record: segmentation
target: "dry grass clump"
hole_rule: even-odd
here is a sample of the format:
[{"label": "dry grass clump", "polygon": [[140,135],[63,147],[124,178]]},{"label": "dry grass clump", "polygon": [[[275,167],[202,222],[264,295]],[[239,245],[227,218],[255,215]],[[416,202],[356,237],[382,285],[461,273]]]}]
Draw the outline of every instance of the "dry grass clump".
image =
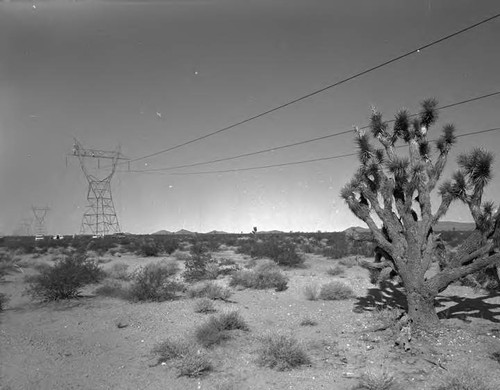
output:
[{"label": "dry grass clump", "polygon": [[379,325],[380,325],[378,329],[382,330],[391,328],[396,326],[399,320],[403,313],[402,309],[387,307],[377,308],[373,310],[371,314],[374,321]]},{"label": "dry grass clump", "polygon": [[230,279],[230,286],[241,286],[246,288],[261,289],[275,288],[278,291],[283,291],[287,289],[288,279],[281,271],[275,262],[269,260],[265,261],[259,261],[255,267],[251,270],[240,270],[235,272]]},{"label": "dry grass clump", "polygon": [[4,311],[7,303],[9,299],[9,298],[6,294],[0,293],[0,312]]},{"label": "dry grass clump", "polygon": [[158,364],[165,364],[171,361],[175,362],[174,366],[179,370],[179,376],[195,377],[205,374],[213,369],[213,365],[206,355],[193,343],[185,340],[166,340],[155,347],[152,351],[154,354],[158,355]]},{"label": "dry grass clump", "polygon": [[209,281],[191,286],[186,293],[189,298],[200,298],[205,297],[214,300],[218,299],[223,300],[227,300],[232,294],[231,290],[216,283],[212,281]]},{"label": "dry grass clump", "polygon": [[258,352],[258,359],[257,361],[259,365],[275,369],[279,371],[289,370],[298,366],[312,364],[306,353],[296,339],[288,336],[275,334],[263,337],[261,347]]},{"label": "dry grass clump", "polygon": [[187,355],[179,360],[175,367],[179,370],[179,376],[196,377],[203,375],[213,370],[213,366],[211,362],[205,354],[201,353]]},{"label": "dry grass clump", "polygon": [[115,279],[122,280],[128,280],[132,277],[131,276],[128,272],[129,265],[125,263],[115,263],[109,269],[105,271],[108,277]]},{"label": "dry grass clump", "polygon": [[457,371],[453,374],[447,376],[439,386],[434,389],[436,390],[493,390],[494,388],[486,383],[480,375],[476,372],[469,369],[465,369],[463,370]]},{"label": "dry grass clump", "polygon": [[115,279],[105,279],[99,287],[94,290],[94,294],[101,296],[107,297],[114,298],[128,299],[130,295],[128,289],[123,286],[121,282]]},{"label": "dry grass clump", "polygon": [[343,300],[348,299],[354,297],[354,292],[351,287],[341,282],[335,281],[322,285],[319,294],[319,298],[323,300]]},{"label": "dry grass clump", "polygon": [[12,257],[9,253],[5,252],[0,252],[0,280],[8,274],[17,271],[19,271],[18,258]]},{"label": "dry grass clump", "polygon": [[152,351],[153,354],[158,355],[158,359],[157,362],[161,364],[169,361],[175,359],[181,358],[190,354],[197,351],[197,346],[193,343],[186,340],[174,340],[168,339],[155,346]]},{"label": "dry grass clump", "polygon": [[393,375],[384,370],[380,370],[378,371],[366,372],[361,375],[360,381],[357,385],[353,387],[353,390],[399,390],[403,388],[395,381]]},{"label": "dry grass clump", "polygon": [[309,317],[304,317],[301,321],[299,325],[302,326],[316,326],[318,324],[317,321],[314,320]]},{"label": "dry grass clump", "polygon": [[197,313],[207,314],[208,313],[215,312],[216,310],[214,304],[212,300],[208,298],[202,298],[198,300],[197,300],[194,305],[194,311]]},{"label": "dry grass clump", "polygon": [[338,276],[343,275],[345,271],[343,267],[339,265],[334,266],[330,267],[329,267],[326,272],[328,275],[333,276]]},{"label": "dry grass clump", "polygon": [[352,267],[357,265],[358,264],[356,258],[354,257],[344,257],[338,261],[339,264],[347,268],[352,268]]},{"label": "dry grass clump", "polygon": [[304,285],[303,291],[305,296],[307,300],[314,301],[318,300],[319,294],[319,287],[317,283],[312,283],[305,286]]},{"label": "dry grass clump", "polygon": [[186,261],[191,260],[192,257],[190,253],[186,251],[184,251],[177,249],[172,255],[173,257],[179,261]]},{"label": "dry grass clump", "polygon": [[205,347],[210,347],[221,343],[230,337],[228,331],[239,330],[249,331],[249,327],[245,321],[237,311],[233,311],[210,317],[208,321],[196,328],[195,333],[195,340],[201,345]]}]

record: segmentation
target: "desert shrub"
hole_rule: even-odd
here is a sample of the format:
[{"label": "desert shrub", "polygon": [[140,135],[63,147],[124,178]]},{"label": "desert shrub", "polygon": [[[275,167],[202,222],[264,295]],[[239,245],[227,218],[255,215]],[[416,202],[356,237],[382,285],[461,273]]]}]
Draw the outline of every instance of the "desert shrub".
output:
[{"label": "desert shrub", "polygon": [[344,269],[342,266],[338,265],[337,266],[329,267],[326,272],[328,275],[333,276],[338,276],[344,274]]},{"label": "desert shrub", "polygon": [[120,282],[114,279],[106,279],[102,285],[98,287],[94,290],[94,294],[101,296],[114,298],[129,299],[129,290],[123,286]]},{"label": "desert shrub", "polygon": [[172,237],[166,236],[154,236],[154,241],[160,249],[161,252],[169,255],[171,254],[179,248],[179,243],[178,239]]},{"label": "desert shrub", "polygon": [[323,285],[321,287],[319,295],[319,298],[323,300],[343,300],[351,298],[355,295],[351,287],[341,282],[334,281]]},{"label": "desert shrub", "polygon": [[210,347],[221,343],[230,337],[227,331],[238,330],[236,329],[247,331],[249,328],[245,321],[237,311],[223,313],[218,316],[213,316],[207,321],[195,329],[195,338],[199,344],[205,347]]},{"label": "desert shrub", "polygon": [[300,345],[296,339],[283,335],[270,335],[264,338],[263,338],[261,347],[258,352],[258,359],[257,361],[259,365],[275,369],[279,371],[288,370],[303,365],[310,364],[311,362],[305,351]]},{"label": "desert shrub", "polygon": [[273,261],[261,261],[251,270],[237,270],[231,277],[230,282],[230,286],[241,286],[246,288],[263,289],[274,288],[278,291],[283,291],[287,289],[288,280]]},{"label": "desert shrub", "polygon": [[105,272],[108,276],[108,277],[121,280],[129,280],[131,276],[127,271],[128,271],[129,265],[124,263],[117,263],[112,265],[110,269],[106,270]]},{"label": "desert shrub", "polygon": [[186,261],[191,259],[191,256],[189,252],[178,250],[177,250],[172,253],[173,257],[179,261]]},{"label": "desert shrub", "polygon": [[[92,240],[88,242],[86,249],[88,251],[95,251],[99,256],[103,256],[106,252],[117,245],[116,240],[114,237],[108,236],[97,238]],[[58,242],[59,240],[55,241]]]},{"label": "desert shrub", "polygon": [[28,278],[29,286],[27,290],[28,294],[34,298],[49,301],[64,299],[70,299],[79,296],[81,288],[88,284],[95,283],[102,279],[104,274],[102,270],[95,261],[90,260],[83,256],[78,255],[69,256],[57,261],[54,266],[41,269],[41,272]]},{"label": "desert shrub", "polygon": [[194,311],[197,313],[207,314],[208,313],[215,312],[216,310],[214,304],[212,300],[208,298],[202,298],[198,300],[197,300],[194,305]]},{"label": "desert shrub", "polygon": [[1,252],[0,253],[0,280],[1,280],[7,275],[15,271],[18,271],[18,267],[16,263],[16,259],[12,257],[9,253]]},{"label": "desert shrub", "polygon": [[352,390],[397,390],[402,389],[397,383],[392,375],[385,370],[377,371],[363,373],[360,378],[360,382]]},{"label": "desert shrub", "polygon": [[246,288],[263,289],[274,288],[278,291],[283,291],[287,289],[288,280],[281,272],[277,271],[270,273],[264,274],[253,271],[245,270],[235,271],[230,280],[230,286],[241,286]]},{"label": "desert shrub", "polygon": [[312,283],[305,286],[304,287],[303,291],[306,298],[308,300],[314,301],[318,299],[319,295],[319,288],[317,284],[316,283]]},{"label": "desert shrub", "polygon": [[480,375],[480,374],[469,369],[465,369],[457,372],[446,377],[443,381],[439,386],[434,389],[438,390],[492,390],[495,388],[488,385]]},{"label": "desert shrub", "polygon": [[226,300],[232,295],[232,291],[229,289],[219,285],[214,282],[206,282],[196,285],[192,286],[188,289],[187,294],[189,298],[198,298],[205,297],[213,300],[217,299]]},{"label": "desert shrub", "polygon": [[213,235],[206,237],[205,244],[207,247],[209,251],[214,252],[218,251],[221,245],[221,242],[219,242],[219,238],[217,236]]},{"label": "desert shrub", "polygon": [[138,252],[141,255],[147,257],[157,257],[160,251],[159,247],[156,243],[151,241],[152,242],[143,242],[140,246]]},{"label": "desert shrub", "polygon": [[227,258],[222,258],[220,259],[219,260],[219,265],[222,266],[229,266],[236,265],[236,263],[233,259]]},{"label": "desert shrub", "polygon": [[274,237],[261,240],[254,240],[240,241],[240,245],[238,249],[238,253],[247,254],[254,258],[267,258],[271,259],[280,265],[292,267],[301,266],[304,262],[304,257],[297,253],[295,244],[290,241],[281,241]]},{"label": "desert shrub", "polygon": [[0,312],[4,311],[7,303],[9,299],[9,298],[6,294],[0,293]]},{"label": "desert shrub", "polygon": [[180,283],[172,278],[179,270],[178,265],[173,262],[159,262],[157,263],[151,263],[139,269],[134,275],[132,284],[129,291],[131,300],[136,301],[157,301],[159,302],[175,298],[177,293],[184,290],[184,285]]},{"label": "desert shrub", "polygon": [[213,259],[207,248],[203,243],[195,242],[190,249],[190,253],[191,257],[185,261],[185,271],[183,275],[184,279],[189,282],[202,280],[210,278],[215,279],[218,275],[218,266],[216,260]]},{"label": "desert shrub", "polygon": [[318,324],[317,321],[314,320],[309,317],[304,317],[299,324],[301,326],[316,326]]}]

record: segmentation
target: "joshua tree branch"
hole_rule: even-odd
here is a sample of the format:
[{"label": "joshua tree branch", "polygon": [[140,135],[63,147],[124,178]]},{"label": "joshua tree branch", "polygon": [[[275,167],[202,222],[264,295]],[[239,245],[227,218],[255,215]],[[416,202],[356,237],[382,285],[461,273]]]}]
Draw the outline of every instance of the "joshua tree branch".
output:
[{"label": "joshua tree branch", "polygon": [[480,258],[473,262],[469,264],[456,268],[449,268],[442,271],[437,274],[428,280],[426,283],[430,288],[436,291],[443,291],[448,285],[454,281],[459,279],[469,274],[473,273],[482,269],[488,266],[494,265],[500,263],[500,254],[497,253],[491,256]]}]

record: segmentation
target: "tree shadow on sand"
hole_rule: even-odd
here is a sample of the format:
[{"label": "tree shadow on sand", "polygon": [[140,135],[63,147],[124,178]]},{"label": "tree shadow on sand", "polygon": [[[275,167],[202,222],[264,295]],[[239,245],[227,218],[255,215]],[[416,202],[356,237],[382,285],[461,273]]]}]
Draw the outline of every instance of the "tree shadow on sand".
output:
[{"label": "tree shadow on sand", "polygon": [[[438,296],[435,303],[436,308],[445,307],[443,310],[437,310],[439,318],[444,319],[459,319],[467,322],[471,322],[470,318],[479,318],[496,323],[500,323],[500,299],[495,300],[498,303],[487,302],[487,300],[500,297],[500,292],[495,292],[482,296],[473,298],[469,298],[457,296]],[[450,304],[451,302],[451,306],[447,307]]]},{"label": "tree shadow on sand", "polygon": [[355,312],[359,313],[367,311],[372,311],[377,308],[399,308],[405,310],[407,309],[407,301],[402,287],[390,282],[382,282],[377,286],[368,290],[366,295],[362,297],[357,297],[357,301],[353,310]]},{"label": "tree shadow on sand", "polygon": [[[496,303],[487,301],[494,298],[500,298],[500,292],[494,292],[479,297],[471,298],[456,296],[437,296],[435,303],[436,310],[440,319],[459,319],[466,322],[471,322],[470,318],[478,318],[496,323],[500,323],[500,299],[497,299]],[[364,297],[358,297],[353,311],[359,313],[372,311],[377,308],[399,308],[407,311],[407,302],[403,287],[389,282],[382,282],[380,286],[369,289]]]}]

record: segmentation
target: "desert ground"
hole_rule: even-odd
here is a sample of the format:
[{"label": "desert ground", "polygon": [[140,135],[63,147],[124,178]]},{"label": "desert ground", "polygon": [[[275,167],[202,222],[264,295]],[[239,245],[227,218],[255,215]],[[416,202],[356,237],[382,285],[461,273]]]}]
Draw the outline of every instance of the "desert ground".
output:
[{"label": "desert ground", "polygon": [[[79,299],[44,302],[35,301],[25,293],[27,275],[36,273],[37,264],[52,262],[53,254],[37,256],[26,254],[18,256],[21,265],[16,272],[9,273],[0,284],[1,291],[10,298],[0,314],[0,387],[5,390],[24,389],[212,389],[217,390],[242,389],[348,389],[361,388],[384,389],[433,389],[455,376],[474,374],[480,376],[492,389],[500,387],[500,297],[457,285],[450,286],[437,300],[443,326],[441,330],[417,340],[412,340],[408,351],[395,344],[394,333],[374,307],[385,305],[389,307],[401,298],[397,286],[389,283],[383,290],[370,283],[367,270],[358,266],[353,258],[334,260],[313,254],[304,254],[306,259],[303,267],[282,269],[289,281],[285,291],[247,289],[231,287],[232,295],[227,300],[214,300],[216,314],[237,310],[248,325],[249,331],[233,331],[229,339],[203,351],[213,364],[213,370],[194,377],[181,375],[175,364],[168,362],[159,363],[152,349],[166,339],[192,339],[195,328],[209,318],[210,314],[196,313],[193,308],[196,300],[183,296],[169,301],[137,303],[96,294],[97,284],[85,286]],[[281,334],[294,337],[310,358],[310,363],[293,369],[281,371],[257,364],[257,355],[264,336],[270,334]],[[343,300],[307,300],[304,292],[305,286],[320,285],[337,280],[353,288],[354,297]],[[100,257],[101,266],[106,270],[118,263],[128,264],[130,272],[150,262],[173,261],[182,264],[175,256],[145,257],[124,253],[120,255],[106,254]],[[232,260],[242,267],[251,260],[248,256],[236,253],[234,248],[223,247],[212,256]],[[385,387],[358,387],[367,376],[393,376],[394,383]],[[344,271],[332,277],[326,270],[340,263]],[[229,276],[221,275],[214,281],[227,287]]]}]

